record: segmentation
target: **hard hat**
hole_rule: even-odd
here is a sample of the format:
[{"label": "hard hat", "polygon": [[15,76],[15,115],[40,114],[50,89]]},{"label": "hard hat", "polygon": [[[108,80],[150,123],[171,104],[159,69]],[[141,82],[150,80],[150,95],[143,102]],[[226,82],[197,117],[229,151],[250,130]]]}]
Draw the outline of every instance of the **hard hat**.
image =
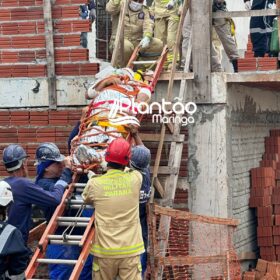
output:
[{"label": "hard hat", "polygon": [[49,142],[45,142],[45,143],[40,144],[36,151],[36,157],[37,163],[38,163],[50,160],[52,161],[61,162],[65,159],[65,156],[61,154],[59,148],[53,143]]},{"label": "hard hat", "polygon": [[151,160],[151,155],[150,150],[143,145],[139,145],[132,148],[132,153],[130,163],[133,167],[137,169],[142,170],[148,167]]},{"label": "hard hat", "polygon": [[23,159],[27,158],[27,155],[24,149],[19,145],[15,144],[12,144],[10,145],[4,149],[3,154],[3,162],[8,172],[9,171],[14,171],[20,168],[23,162]]},{"label": "hard hat", "polygon": [[0,181],[0,206],[6,207],[9,203],[13,201],[13,196],[12,194],[11,187],[8,183],[4,181]]},{"label": "hard hat", "polygon": [[105,154],[105,159],[107,162],[111,162],[116,163],[122,165],[127,165],[130,159],[131,153],[130,145],[125,139],[120,137],[112,141],[109,145]]}]

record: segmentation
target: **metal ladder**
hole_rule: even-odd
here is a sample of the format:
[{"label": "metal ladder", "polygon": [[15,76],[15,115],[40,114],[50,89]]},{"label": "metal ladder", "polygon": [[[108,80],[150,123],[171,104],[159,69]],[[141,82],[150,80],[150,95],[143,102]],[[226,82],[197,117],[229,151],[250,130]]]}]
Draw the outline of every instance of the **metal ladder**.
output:
[{"label": "metal ladder", "polygon": [[[81,193],[86,185],[87,184],[77,183],[79,177],[76,173],[73,177],[73,183],[70,184],[64,193],[62,200],[60,204],[55,211],[48,225],[39,242],[36,250],[26,270],[26,279],[36,279],[34,277],[37,269],[40,264],[62,264],[75,266],[69,279],[74,280],[78,279],[88,256],[94,235],[94,215],[91,217],[81,217],[79,216],[84,209],[92,209],[92,207],[88,205],[84,205],[82,200],[77,199],[73,199],[73,195]],[[80,255],[78,259],[49,259],[45,258],[46,251],[48,244],[77,245],[82,248]],[[59,235],[55,234],[57,227],[66,227],[66,230],[70,228],[70,233]],[[71,217],[63,216],[68,209],[79,209],[76,216]],[[85,229],[83,235],[72,235],[71,233],[76,227],[81,227]]]}]

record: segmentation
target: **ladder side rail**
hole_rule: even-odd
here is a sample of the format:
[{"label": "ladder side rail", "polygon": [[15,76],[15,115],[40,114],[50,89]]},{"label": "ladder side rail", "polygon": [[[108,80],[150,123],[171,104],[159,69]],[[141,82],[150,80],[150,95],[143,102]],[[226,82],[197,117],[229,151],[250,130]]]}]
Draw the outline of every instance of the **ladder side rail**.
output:
[{"label": "ladder side rail", "polygon": [[[169,79],[167,94],[167,101],[171,101],[170,100],[173,95],[174,76],[175,74],[177,59],[177,57],[179,53],[179,48],[181,39],[183,23],[184,23],[184,19],[188,8],[189,8],[189,2],[190,1],[186,0],[183,5],[182,15],[181,15],[179,24],[179,28],[176,37],[176,44],[173,58],[172,63],[170,81]],[[158,175],[158,171],[161,158],[162,151],[166,130],[166,126],[167,125],[163,124],[161,130],[161,134],[158,148],[157,152],[153,171],[152,182],[152,187]],[[154,193],[153,191],[152,195],[152,197]],[[153,200],[153,197],[150,199]]]}]

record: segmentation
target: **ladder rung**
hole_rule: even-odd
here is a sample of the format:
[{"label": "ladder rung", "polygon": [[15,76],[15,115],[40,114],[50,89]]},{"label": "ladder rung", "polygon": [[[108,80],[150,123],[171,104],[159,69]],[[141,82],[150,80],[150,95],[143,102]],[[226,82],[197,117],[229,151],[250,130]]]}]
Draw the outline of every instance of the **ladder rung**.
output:
[{"label": "ladder rung", "polygon": [[74,183],[73,186],[77,188],[78,187],[85,187],[86,185],[86,183]]},{"label": "ladder rung", "polygon": [[157,62],[156,60],[149,60],[151,61],[148,60],[146,61],[133,61],[132,63],[136,65],[147,64],[153,64]]},{"label": "ladder rung", "polygon": [[[83,236],[81,235],[66,235],[65,238],[67,241],[70,240],[68,241],[73,240],[79,240],[79,241],[81,240]],[[64,236],[62,235],[48,235],[48,239],[53,240],[63,240],[64,238]]]},{"label": "ladder rung", "polygon": [[61,221],[66,222],[89,222],[90,220],[90,218],[86,217],[59,217],[58,216],[57,221],[63,222]]},{"label": "ladder rung", "polygon": [[42,259],[41,258],[37,259],[38,264],[39,263],[52,264],[60,264],[75,265],[77,262],[77,260],[57,259]]},{"label": "ladder rung", "polygon": [[76,205],[80,205],[84,204],[84,201],[82,200],[75,199],[72,199],[68,200],[68,203],[70,203],[70,205],[75,204]]},{"label": "ladder rung", "polygon": [[[68,226],[83,227],[87,227],[88,223],[84,222],[76,222],[78,223],[72,222],[60,222],[59,220],[58,225],[61,226]],[[72,208],[76,208],[74,207],[72,206]],[[79,207],[80,206],[76,207],[79,208]]]},{"label": "ladder rung", "polygon": [[[80,209],[81,207],[82,206],[78,204],[74,204],[69,207],[72,209]],[[92,206],[88,205],[87,206],[86,204],[85,209],[94,209]]]},{"label": "ladder rung", "polygon": [[68,240],[65,241],[61,240],[50,240],[49,243],[52,244],[68,245],[80,245],[80,242],[82,241]]}]

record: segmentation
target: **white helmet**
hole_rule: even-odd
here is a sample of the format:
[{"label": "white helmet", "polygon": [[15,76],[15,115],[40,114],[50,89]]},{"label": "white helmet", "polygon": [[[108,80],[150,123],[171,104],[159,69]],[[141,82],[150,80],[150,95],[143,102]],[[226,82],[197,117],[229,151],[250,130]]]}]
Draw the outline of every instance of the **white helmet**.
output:
[{"label": "white helmet", "polygon": [[11,187],[8,183],[4,181],[0,181],[0,206],[6,207],[9,203],[13,201],[13,196],[12,194]]}]

